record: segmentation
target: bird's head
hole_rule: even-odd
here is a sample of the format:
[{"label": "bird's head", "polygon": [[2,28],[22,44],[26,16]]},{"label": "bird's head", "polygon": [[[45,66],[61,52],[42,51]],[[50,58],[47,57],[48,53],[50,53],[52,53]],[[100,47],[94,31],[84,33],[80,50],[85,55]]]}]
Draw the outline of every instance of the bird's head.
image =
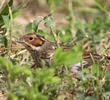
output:
[{"label": "bird's head", "polygon": [[26,49],[32,48],[33,49],[40,49],[40,48],[46,41],[46,39],[44,37],[34,33],[29,33],[25,35],[17,41],[22,44],[26,47]]}]

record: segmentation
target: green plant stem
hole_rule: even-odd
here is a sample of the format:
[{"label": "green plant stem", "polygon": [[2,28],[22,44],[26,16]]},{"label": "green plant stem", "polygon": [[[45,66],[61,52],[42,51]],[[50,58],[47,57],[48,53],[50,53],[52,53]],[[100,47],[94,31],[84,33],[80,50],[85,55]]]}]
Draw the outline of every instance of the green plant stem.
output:
[{"label": "green plant stem", "polygon": [[9,54],[10,54],[12,43],[12,31],[13,23],[13,19],[11,7],[9,7],[9,14],[10,18],[9,29],[8,34],[9,32],[9,43],[8,50]]},{"label": "green plant stem", "polygon": [[7,76],[7,80],[8,88],[9,92],[11,89],[11,82],[10,78],[11,80],[11,75],[9,73]]},{"label": "green plant stem", "polygon": [[75,36],[75,32],[74,21],[74,16],[72,4],[72,0],[68,0],[68,8],[70,16],[70,30],[72,34],[73,38]]},{"label": "green plant stem", "polygon": [[60,47],[58,42],[58,38],[55,32],[54,27],[50,27],[51,31],[55,41],[56,41],[58,47]]},{"label": "green plant stem", "polygon": [[110,16],[110,12],[106,9],[102,2],[99,1],[101,0],[94,0],[95,3],[98,8],[109,16]]}]

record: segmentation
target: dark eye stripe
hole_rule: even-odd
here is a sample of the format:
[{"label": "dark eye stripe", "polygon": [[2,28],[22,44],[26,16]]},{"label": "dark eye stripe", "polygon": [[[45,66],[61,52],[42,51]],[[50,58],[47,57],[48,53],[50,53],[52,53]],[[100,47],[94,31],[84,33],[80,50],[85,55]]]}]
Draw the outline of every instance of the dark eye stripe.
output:
[{"label": "dark eye stripe", "polygon": [[41,39],[40,40],[42,41],[42,46],[45,42],[45,41]]},{"label": "dark eye stripe", "polygon": [[39,35],[37,35],[37,38],[41,40],[42,42],[43,43],[38,46],[40,46],[44,44],[46,42],[42,39],[43,37]]}]

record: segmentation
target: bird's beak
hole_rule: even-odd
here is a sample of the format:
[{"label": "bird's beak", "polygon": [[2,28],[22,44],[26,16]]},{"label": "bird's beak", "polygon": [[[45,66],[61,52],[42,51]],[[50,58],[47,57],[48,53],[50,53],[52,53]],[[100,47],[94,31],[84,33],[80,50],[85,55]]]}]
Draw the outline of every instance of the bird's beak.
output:
[{"label": "bird's beak", "polygon": [[19,43],[24,43],[25,42],[24,38],[20,38],[20,39],[16,41]]}]

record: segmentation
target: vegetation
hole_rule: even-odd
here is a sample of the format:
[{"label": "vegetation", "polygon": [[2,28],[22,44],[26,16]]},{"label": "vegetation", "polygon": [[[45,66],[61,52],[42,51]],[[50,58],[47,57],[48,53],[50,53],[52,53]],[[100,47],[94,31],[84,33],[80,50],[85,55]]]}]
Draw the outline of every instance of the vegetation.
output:
[{"label": "vegetation", "polygon": [[[109,43],[110,37],[110,16],[109,5],[107,5],[107,1],[101,0],[94,0],[94,5],[87,5],[86,1],[76,0],[46,0],[46,5],[48,5],[49,13],[45,16],[43,16],[38,19],[36,19],[29,23],[25,28],[25,33],[34,32],[40,34],[48,39],[57,43],[67,44],[73,45],[73,48],[69,51],[63,51],[60,47],[55,51],[52,63],[50,68],[47,68],[42,61],[43,67],[41,70],[40,68],[30,69],[32,56],[31,58],[28,52],[26,52],[23,55],[24,50],[22,47],[15,51],[12,50],[13,44],[13,39],[16,35],[16,38],[20,37],[18,33],[13,31],[19,31],[22,25],[18,25],[14,24],[15,18],[19,16],[28,5],[24,5],[24,3],[20,4],[15,9],[13,6],[13,0],[9,0],[9,2],[4,5],[0,4],[0,52],[0,72],[2,76],[0,79],[0,91],[6,94],[7,100],[110,100],[110,69],[109,71],[110,64],[110,60],[104,60],[103,63],[98,62],[94,62],[94,64],[89,68],[80,70],[75,76],[70,72],[71,68],[71,64],[74,64],[82,60],[83,48],[87,47],[89,50],[94,51],[103,56],[108,55],[109,57],[110,49],[109,51],[110,41]],[[55,23],[54,16],[59,9],[65,10],[65,13],[67,13],[67,17],[65,19],[67,20],[68,24],[60,26],[62,28],[56,28]],[[39,26],[42,23],[44,23],[45,29],[40,29]],[[65,69],[64,73],[61,73],[62,69],[62,65],[65,65]]]}]

